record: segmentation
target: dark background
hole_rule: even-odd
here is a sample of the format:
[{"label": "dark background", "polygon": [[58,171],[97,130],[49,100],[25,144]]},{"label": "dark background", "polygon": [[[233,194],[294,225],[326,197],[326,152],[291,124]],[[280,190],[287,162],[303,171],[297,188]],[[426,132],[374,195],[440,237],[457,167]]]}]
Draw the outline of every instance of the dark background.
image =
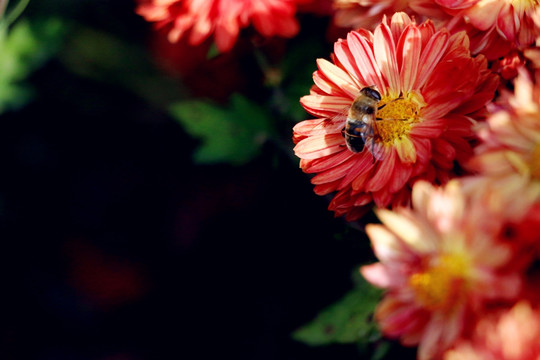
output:
[{"label": "dark background", "polygon": [[[313,348],[293,340],[290,334],[352,288],[351,273],[366,257],[368,246],[362,235],[326,210],[328,199],[314,195],[308,178],[290,155],[292,130],[284,128],[285,150],[271,143],[264,146],[260,156],[245,165],[195,165],[191,155],[197,144],[168,113],[119,82],[75,73],[62,56],[74,45],[71,36],[82,27],[110,34],[149,53],[150,25],[134,13],[134,2],[127,0],[33,0],[24,15],[30,17],[53,15],[69,20],[73,26],[66,36],[65,47],[28,79],[37,92],[35,98],[20,110],[3,113],[0,123],[0,221],[3,247],[1,252],[4,304],[0,318],[0,359],[79,360],[204,359],[219,357],[239,359],[352,359],[360,357],[354,345],[337,345]],[[250,80],[239,82],[244,93],[257,93],[259,79],[252,63],[248,60],[241,66]],[[300,38],[328,24],[326,18],[303,16]],[[187,94],[191,85],[195,95],[216,90],[204,84],[178,83],[178,93]],[[156,97],[173,97],[165,88]]]}]

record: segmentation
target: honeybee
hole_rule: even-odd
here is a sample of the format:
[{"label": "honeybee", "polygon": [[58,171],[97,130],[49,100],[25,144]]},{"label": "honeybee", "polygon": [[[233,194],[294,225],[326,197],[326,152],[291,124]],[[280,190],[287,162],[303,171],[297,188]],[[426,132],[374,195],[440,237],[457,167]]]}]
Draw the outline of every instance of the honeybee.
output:
[{"label": "honeybee", "polygon": [[345,139],[346,145],[351,152],[358,153],[362,151],[366,145],[371,145],[371,151],[375,159],[381,160],[384,154],[382,145],[376,148],[375,138],[376,132],[377,111],[386,105],[377,107],[382,98],[379,92],[371,86],[362,88],[359,95],[355,98],[349,110],[344,128],[342,132]]}]

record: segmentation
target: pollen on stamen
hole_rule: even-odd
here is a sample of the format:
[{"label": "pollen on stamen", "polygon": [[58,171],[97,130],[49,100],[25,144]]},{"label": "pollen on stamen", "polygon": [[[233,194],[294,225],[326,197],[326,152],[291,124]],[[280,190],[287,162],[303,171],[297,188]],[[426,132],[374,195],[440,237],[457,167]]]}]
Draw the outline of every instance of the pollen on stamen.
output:
[{"label": "pollen on stamen", "polygon": [[420,121],[420,107],[418,101],[410,97],[402,97],[391,99],[384,97],[380,103],[380,109],[377,114],[377,127],[378,141],[386,145],[390,145],[394,143],[395,140],[399,140],[408,135],[409,132],[413,123]]}]

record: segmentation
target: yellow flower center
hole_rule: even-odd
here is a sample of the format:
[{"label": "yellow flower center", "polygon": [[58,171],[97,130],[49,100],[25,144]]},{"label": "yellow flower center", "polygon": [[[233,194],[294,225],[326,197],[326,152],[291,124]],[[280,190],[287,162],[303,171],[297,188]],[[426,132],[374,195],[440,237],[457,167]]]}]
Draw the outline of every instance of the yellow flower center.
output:
[{"label": "yellow flower center", "polygon": [[536,0],[510,0],[509,2],[514,8],[518,10],[518,12],[522,11],[526,11],[538,5],[538,1]]},{"label": "yellow flower center", "polygon": [[401,96],[397,98],[393,98],[388,96],[383,97],[379,105],[380,110],[377,113],[377,136],[376,140],[386,145],[392,145],[395,140],[399,140],[408,135],[412,124],[420,121],[420,108],[425,105],[421,96],[417,94],[410,93],[405,96]]},{"label": "yellow flower center", "polygon": [[409,284],[415,292],[417,300],[426,308],[430,310],[447,310],[451,309],[453,305],[457,303],[460,298],[466,285],[466,275],[469,267],[468,262],[465,256],[458,254],[452,254],[450,255],[444,255],[437,258],[434,264],[425,271],[413,274],[409,279]]},{"label": "yellow flower center", "polygon": [[536,146],[532,153],[531,162],[530,160],[529,166],[531,174],[531,177],[535,179],[536,180],[540,180],[540,143],[536,145]]}]

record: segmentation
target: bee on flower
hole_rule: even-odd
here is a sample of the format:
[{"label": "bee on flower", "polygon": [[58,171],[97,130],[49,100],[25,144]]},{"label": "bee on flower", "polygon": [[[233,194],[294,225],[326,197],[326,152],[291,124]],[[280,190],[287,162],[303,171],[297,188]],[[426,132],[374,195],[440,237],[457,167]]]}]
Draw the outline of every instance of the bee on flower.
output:
[{"label": "bee on flower", "polygon": [[[302,97],[300,101],[306,111],[317,118],[298,123],[293,129],[294,151],[300,159],[300,166],[304,172],[315,175],[311,180],[315,187],[315,192],[320,195],[335,194],[329,206],[337,216],[345,216],[348,221],[357,220],[375,205],[379,207],[409,204],[411,187],[416,180],[423,179],[433,183],[444,183],[455,175],[457,166],[469,158],[473,151],[469,142],[474,136],[472,126],[475,121],[481,120],[487,103],[491,101],[499,79],[487,69],[487,61],[483,56],[471,57],[468,38],[463,31],[452,35],[444,29],[436,30],[431,20],[418,25],[406,13],[395,13],[391,19],[386,18],[373,32],[365,30],[351,31],[346,38],[335,42],[332,62],[322,59],[317,60],[318,70],[313,74],[314,84],[309,95]],[[347,115],[363,88],[373,88],[379,95],[376,117],[364,129],[369,132],[370,145],[353,152],[347,144]]]}]

